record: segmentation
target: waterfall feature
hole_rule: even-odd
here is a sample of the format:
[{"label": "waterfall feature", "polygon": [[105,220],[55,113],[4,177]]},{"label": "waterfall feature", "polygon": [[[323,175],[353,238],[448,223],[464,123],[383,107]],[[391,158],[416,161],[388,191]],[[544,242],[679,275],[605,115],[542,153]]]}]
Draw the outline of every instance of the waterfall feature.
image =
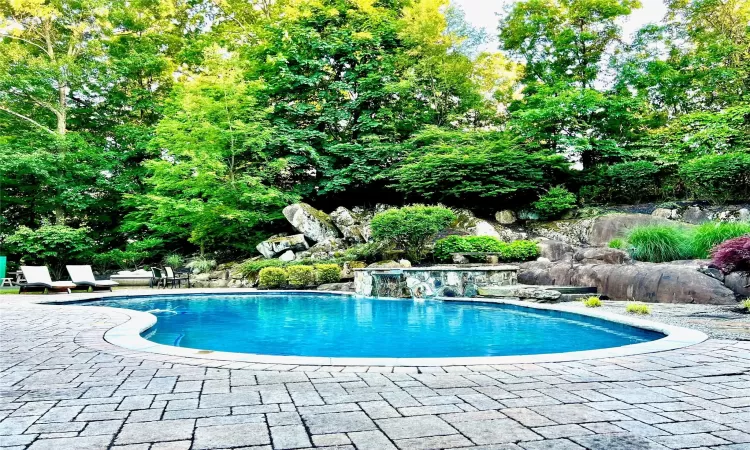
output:
[{"label": "waterfall feature", "polygon": [[355,291],[360,295],[378,297],[425,299],[440,297],[476,297],[478,288],[485,286],[509,286],[517,284],[517,275],[518,267],[510,265],[446,265],[440,266],[405,268],[372,268],[354,269],[354,276]]},{"label": "waterfall feature", "polygon": [[375,297],[388,297],[397,298],[404,297],[403,273],[400,271],[388,271],[390,272],[372,273],[373,285],[372,292]]}]

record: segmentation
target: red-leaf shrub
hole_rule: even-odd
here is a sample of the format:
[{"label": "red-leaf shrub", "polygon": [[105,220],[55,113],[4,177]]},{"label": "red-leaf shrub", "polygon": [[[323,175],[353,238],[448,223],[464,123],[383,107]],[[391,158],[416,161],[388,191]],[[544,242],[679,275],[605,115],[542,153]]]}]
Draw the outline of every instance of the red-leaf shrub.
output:
[{"label": "red-leaf shrub", "polygon": [[723,271],[727,273],[744,270],[750,270],[750,236],[744,236],[728,240],[715,247],[712,253],[713,263]]}]

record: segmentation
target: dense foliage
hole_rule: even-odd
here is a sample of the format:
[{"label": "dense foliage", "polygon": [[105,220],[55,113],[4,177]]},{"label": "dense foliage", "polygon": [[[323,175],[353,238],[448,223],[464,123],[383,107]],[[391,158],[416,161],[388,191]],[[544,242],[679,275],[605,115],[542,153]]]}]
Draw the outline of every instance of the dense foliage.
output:
[{"label": "dense foliage", "polygon": [[447,228],[456,218],[455,214],[449,209],[442,207],[433,207],[417,205],[395,209],[391,209],[377,214],[373,217],[371,224],[373,238],[377,241],[394,243],[399,250],[404,251],[405,256],[411,261],[421,262],[428,252],[428,243],[441,231]]},{"label": "dense foliage", "polygon": [[685,236],[690,232],[685,229],[673,226],[661,225],[656,226],[648,226],[638,227],[630,231],[627,237],[628,249],[635,260],[659,263],[690,258],[690,246],[689,239]]},{"label": "dense foliage", "polygon": [[740,237],[750,235],[750,223],[744,222],[707,222],[697,227],[692,227],[661,225],[652,225],[636,227],[628,232],[627,242],[620,239],[611,240],[608,247],[628,250],[633,258],[640,261],[657,262],[665,262],[683,259],[701,259],[708,258],[724,242]]},{"label": "dense foliage", "polygon": [[22,226],[6,240],[7,251],[13,257],[18,257],[24,265],[47,265],[55,279],[60,279],[66,264],[86,264],[93,254],[95,244],[89,236],[88,230],[83,228],[75,229],[62,225],[52,225],[46,224],[35,230]]},{"label": "dense foliage", "polygon": [[[499,207],[537,209],[546,217],[558,216],[575,203],[614,203],[695,198],[720,203],[750,199],[750,7],[747,0],[668,2],[667,17],[626,37],[618,24],[641,5],[637,0],[517,0],[499,21],[497,50],[487,50],[488,32],[468,25],[461,10],[444,0],[297,0],[208,2],[91,0],[0,0],[0,252],[41,262],[48,261],[10,235],[36,233],[50,223],[73,230],[81,259],[86,246],[100,267],[133,267],[171,253],[196,254],[221,261],[253,254],[255,244],[286,226],[280,210],[291,201],[304,200],[326,211],[340,205],[433,202],[494,212]],[[422,258],[425,250],[401,240],[413,257]],[[133,241],[155,244],[140,249]]]},{"label": "dense foliage", "polygon": [[735,271],[750,271],[750,236],[746,236],[736,238],[726,241],[715,248],[712,253],[712,257],[713,263],[727,273]]},{"label": "dense foliage", "polygon": [[[536,258],[539,254],[539,249],[536,242],[524,240],[518,240],[508,243],[502,241],[492,236],[466,236],[452,235],[445,238],[437,240],[434,247],[433,252],[435,259],[444,262],[452,261],[452,253],[492,253],[497,255],[500,261],[507,262],[516,262],[525,261]],[[473,257],[469,259],[475,259],[484,261],[485,257]]]}]

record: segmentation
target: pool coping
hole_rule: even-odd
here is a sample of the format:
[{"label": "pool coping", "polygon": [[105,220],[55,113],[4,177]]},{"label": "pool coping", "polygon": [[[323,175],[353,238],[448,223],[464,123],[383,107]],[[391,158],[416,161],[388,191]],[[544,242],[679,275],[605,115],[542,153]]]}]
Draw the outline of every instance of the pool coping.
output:
[{"label": "pool coping", "polygon": [[[569,352],[528,355],[424,358],[315,357],[311,356],[289,356],[228,352],[177,347],[155,343],[141,337],[141,333],[152,327],[157,321],[157,317],[150,313],[121,308],[97,306],[97,309],[127,316],[128,320],[107,330],[102,337],[108,343],[129,350],[173,357],[202,359],[208,361],[314,366],[365,366],[414,367],[492,365],[579,361],[628,356],[673,350],[704,342],[708,337],[705,333],[695,330],[606,312],[590,310],[573,311],[550,304],[545,304],[506,299],[453,297],[439,299],[443,301],[458,301],[513,305],[533,309],[557,311],[591,317],[662,333],[665,337],[653,341],[601,349]],[[359,297],[350,292],[328,291],[261,291],[251,290],[226,292],[219,289],[213,292],[202,292],[198,294],[229,294],[233,295],[245,293],[268,294],[308,293]],[[100,298],[117,297],[147,297],[155,295],[186,295],[179,292],[170,293],[161,292],[153,294],[111,295]]]}]

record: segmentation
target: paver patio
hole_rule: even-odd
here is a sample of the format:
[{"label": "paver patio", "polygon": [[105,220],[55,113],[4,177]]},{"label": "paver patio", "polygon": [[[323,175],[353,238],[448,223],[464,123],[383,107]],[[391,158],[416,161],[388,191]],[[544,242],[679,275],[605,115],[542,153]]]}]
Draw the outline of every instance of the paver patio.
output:
[{"label": "paver patio", "polygon": [[320,367],[286,366],[180,358],[126,350],[104,342],[103,332],[126,320],[127,316],[82,306],[34,304],[40,300],[59,300],[66,296],[51,297],[2,295],[0,301],[0,448],[155,450],[234,448],[292,449],[299,448],[374,449],[472,448],[513,450],[578,449],[606,450],[708,448],[727,450],[750,449],[750,342],[712,339],[680,350],[627,357],[574,362],[460,367]]}]

